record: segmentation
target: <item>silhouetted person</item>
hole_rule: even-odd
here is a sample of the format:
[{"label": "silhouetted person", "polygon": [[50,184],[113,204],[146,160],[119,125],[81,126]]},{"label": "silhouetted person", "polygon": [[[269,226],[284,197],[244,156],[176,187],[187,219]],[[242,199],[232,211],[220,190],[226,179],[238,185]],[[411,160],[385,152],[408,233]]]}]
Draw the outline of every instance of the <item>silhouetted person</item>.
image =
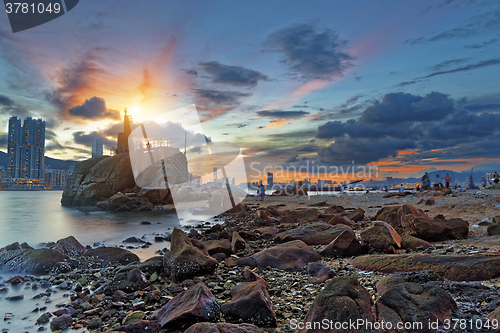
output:
[{"label": "silhouetted person", "polygon": [[449,188],[449,186],[451,179],[449,175],[450,174],[446,174],[445,178],[444,181],[445,179],[445,184],[446,188]]},{"label": "silhouetted person", "polygon": [[429,172],[425,172],[425,173],[422,178],[422,189],[424,190],[428,190],[430,187],[430,179],[428,173]]}]

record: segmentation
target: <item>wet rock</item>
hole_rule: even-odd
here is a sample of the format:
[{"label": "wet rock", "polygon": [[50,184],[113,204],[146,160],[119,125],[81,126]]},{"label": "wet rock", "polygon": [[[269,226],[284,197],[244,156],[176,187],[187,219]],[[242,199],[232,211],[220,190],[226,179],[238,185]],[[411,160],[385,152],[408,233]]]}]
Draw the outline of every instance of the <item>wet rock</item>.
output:
[{"label": "wet rock", "polygon": [[382,295],[387,291],[392,288],[396,285],[408,282],[423,284],[431,282],[440,281],[444,281],[444,278],[437,275],[433,272],[429,270],[423,270],[425,271],[411,272],[403,272],[389,275],[383,277],[377,282],[376,287],[377,292]]},{"label": "wet rock", "polygon": [[138,268],[142,271],[146,273],[159,273],[163,272],[163,256],[154,256],[137,265]]},{"label": "wet rock", "polygon": [[122,243],[142,243],[140,244],[146,243],[145,241],[139,238],[135,237],[130,237],[122,241]]},{"label": "wet rock", "polygon": [[53,319],[50,323],[50,328],[54,331],[62,330],[72,325],[73,321],[72,317],[68,314],[64,314]]},{"label": "wet rock", "polygon": [[353,230],[349,228],[345,230],[339,235],[320,252],[320,255],[325,256],[329,256],[333,257],[338,256],[355,256],[367,253],[369,247],[361,245],[355,234]]},{"label": "wet rock", "polygon": [[22,249],[18,242],[15,242],[0,249],[0,252],[5,251],[9,251],[20,250]]},{"label": "wet rock", "polygon": [[[325,331],[313,323],[320,323],[324,320],[336,322],[356,322],[359,318],[367,321],[374,322],[376,317],[372,307],[371,297],[365,288],[353,277],[336,277],[328,282],[316,298],[303,321],[305,327],[298,332],[323,332]],[[363,330],[352,330],[348,329],[341,332],[363,332]]]},{"label": "wet rock", "polygon": [[339,214],[344,212],[344,208],[341,206],[335,205],[333,205],[324,210],[324,214]]},{"label": "wet rock", "polygon": [[38,325],[42,325],[48,323],[52,315],[50,312],[46,312],[39,317],[36,322]]},{"label": "wet rock", "polygon": [[33,274],[41,275],[49,273],[57,263],[70,260],[68,256],[51,249],[18,249],[20,250],[0,251],[0,270],[8,272],[23,272]]},{"label": "wet rock", "polygon": [[177,329],[184,329],[198,322],[215,322],[219,320],[220,316],[220,306],[211,292],[204,284],[199,283],[176,296],[160,309],[157,315],[158,320],[162,328]]},{"label": "wet rock", "polygon": [[252,324],[263,327],[276,327],[276,316],[270,296],[267,290],[267,284],[263,279],[259,278],[256,281],[240,283],[231,290],[231,301],[222,305],[221,310],[223,316],[226,321],[232,323],[239,323],[243,322]]},{"label": "wet rock", "polygon": [[434,322],[438,319],[440,323],[447,319],[451,319],[452,312],[458,309],[457,305],[451,296],[444,290],[440,287],[409,282],[403,282],[394,286],[381,295],[380,299],[376,303],[378,321],[391,322],[394,328],[400,322],[417,322],[424,323],[423,329],[417,330],[408,330],[408,332],[414,332],[418,331],[425,332],[433,332],[425,323]]},{"label": "wet rock", "polygon": [[389,223],[400,235],[407,234],[429,241],[435,241],[451,239],[462,239],[467,238],[469,229],[469,224],[461,219],[433,219],[426,214],[421,210],[407,204],[400,206],[387,206],[378,211],[374,219]]},{"label": "wet rock", "polygon": [[121,326],[117,328],[106,331],[106,333],[116,332],[135,333],[156,333],[160,331],[161,327],[158,321],[154,320],[143,320],[138,322],[127,325]]},{"label": "wet rock", "polygon": [[223,240],[211,240],[203,242],[206,247],[208,252],[210,255],[214,255],[218,253],[223,253],[229,256],[230,255],[232,254],[232,249],[231,242],[225,239],[221,239]]},{"label": "wet rock", "polygon": [[149,285],[148,281],[145,279],[144,275],[139,268],[134,268],[126,272],[120,272],[116,273],[111,281],[105,285],[98,291],[95,293],[101,292],[111,297],[116,291],[120,290],[128,293],[131,292],[143,289]]},{"label": "wet rock", "polygon": [[376,255],[356,257],[351,263],[354,266],[363,270],[384,272],[385,273],[418,271],[425,270],[431,270],[440,276],[453,281],[480,281],[500,277],[500,254],[454,255],[426,254],[425,255],[417,254],[403,255]]},{"label": "wet rock", "polygon": [[310,262],[318,261],[322,258],[318,253],[314,251],[306,244],[303,241],[295,240],[269,248],[254,254],[249,257],[243,258],[236,260],[237,265],[248,265],[252,267],[257,267],[261,269],[269,267],[277,268],[287,271],[299,271]]},{"label": "wet rock", "polygon": [[99,248],[87,250],[82,254],[81,258],[84,262],[82,266],[96,268],[119,264],[126,265],[135,262],[139,262],[139,257],[133,253],[127,250],[115,247],[99,247]]},{"label": "wet rock", "polygon": [[7,300],[12,301],[18,301],[24,299],[24,295],[18,295],[14,296],[6,297]]},{"label": "wet rock", "polygon": [[313,284],[317,284],[322,283],[329,279],[333,277],[333,272],[327,267],[323,264],[318,262],[313,262],[308,264],[308,272],[310,276],[309,278],[309,282]]},{"label": "wet rock", "polygon": [[55,244],[51,247],[52,249],[62,253],[69,256],[74,257],[79,255],[85,251],[85,247],[76,240],[76,238],[72,236],[70,236],[63,239],[58,240],[56,244]]},{"label": "wet rock", "polygon": [[348,226],[341,224],[333,226],[327,223],[317,222],[302,225],[298,228],[283,232],[279,233],[274,237],[277,242],[285,242],[295,240],[300,240],[309,245],[324,245],[328,244],[333,240],[345,230],[350,229]]},{"label": "wet rock", "polygon": [[247,324],[241,324],[219,323],[209,323],[206,322],[202,323],[198,323],[193,325],[187,329],[184,333],[265,333],[255,325]]},{"label": "wet rock", "polygon": [[231,243],[232,250],[233,252],[237,252],[246,248],[246,244],[245,240],[241,237],[237,231],[233,231]]},{"label": "wet rock", "polygon": [[392,246],[401,247],[402,238],[391,225],[385,222],[381,221],[375,221],[371,223],[369,228],[363,230],[360,234],[363,241],[367,243],[372,247],[376,249],[382,250],[386,250]]},{"label": "wet rock", "polygon": [[[164,256],[164,269],[173,281],[180,281],[197,276],[201,276],[213,273],[218,264],[217,260],[209,256],[206,248],[201,249],[193,244],[194,240],[189,239],[186,234],[179,229],[174,229],[171,236],[171,251],[166,253]],[[200,241],[198,245],[204,246]]]}]

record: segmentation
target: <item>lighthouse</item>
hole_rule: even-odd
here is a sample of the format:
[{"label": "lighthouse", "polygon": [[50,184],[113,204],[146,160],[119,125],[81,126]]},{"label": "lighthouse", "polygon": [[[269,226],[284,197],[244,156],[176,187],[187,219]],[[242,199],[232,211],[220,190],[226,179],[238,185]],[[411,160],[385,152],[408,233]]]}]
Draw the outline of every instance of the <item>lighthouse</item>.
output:
[{"label": "lighthouse", "polygon": [[116,153],[122,153],[127,152],[129,151],[128,142],[128,138],[131,132],[130,120],[130,116],[127,115],[127,108],[125,108],[124,111],[124,131],[119,133],[118,132],[117,143],[117,148]]}]

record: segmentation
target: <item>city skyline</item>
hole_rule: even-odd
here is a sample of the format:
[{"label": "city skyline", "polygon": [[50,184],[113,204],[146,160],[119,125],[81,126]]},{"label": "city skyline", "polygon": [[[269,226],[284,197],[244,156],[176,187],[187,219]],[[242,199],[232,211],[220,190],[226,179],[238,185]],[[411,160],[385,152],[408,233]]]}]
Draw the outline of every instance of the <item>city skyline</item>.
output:
[{"label": "city skyline", "polygon": [[[47,119],[47,156],[60,159],[84,159],[90,157],[93,141],[101,140],[105,152],[116,145],[118,133],[123,131],[124,107],[136,124],[173,109],[195,103],[202,119],[204,132],[211,140],[234,142],[242,148],[247,165],[257,162],[266,167],[321,165],[378,167],[381,180],[388,176],[408,177],[422,170],[447,169],[462,171],[483,165],[491,165],[491,172],[500,164],[500,94],[495,77],[500,74],[498,17],[500,5],[493,1],[448,1],[324,2],[289,2],[215,3],[169,4],[154,1],[137,9],[137,2],[102,1],[98,5],[83,2],[67,15],[36,28],[12,35],[6,19],[0,21],[2,55],[0,61],[0,124],[0,150],[7,151],[7,119],[12,115]],[[204,15],[208,7],[214,15]]]}]

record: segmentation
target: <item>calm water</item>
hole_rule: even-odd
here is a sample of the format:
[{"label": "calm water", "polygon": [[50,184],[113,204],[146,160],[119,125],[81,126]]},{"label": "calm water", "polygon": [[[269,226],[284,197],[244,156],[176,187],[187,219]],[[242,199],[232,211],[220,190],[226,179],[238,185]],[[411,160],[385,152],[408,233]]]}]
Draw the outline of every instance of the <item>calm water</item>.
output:
[{"label": "calm water", "polygon": [[[122,241],[127,238],[133,236],[149,241],[154,244],[148,249],[130,249],[142,259],[146,259],[154,256],[156,250],[169,246],[168,242],[154,243],[154,236],[169,233],[175,228],[189,224],[198,224],[194,221],[178,221],[175,212],[164,211],[142,212],[126,212],[110,213],[104,212],[84,213],[74,209],[62,207],[60,203],[62,191],[0,191],[0,248],[17,241],[18,243],[26,242],[35,248],[42,247],[41,243],[53,241],[72,235],[76,237],[83,245],[92,245],[97,242],[108,246],[123,245]],[[16,287],[8,285],[8,292],[0,294],[0,330],[7,329],[11,332],[35,332],[40,327],[35,324],[37,319],[43,312],[31,312],[38,307],[47,306],[47,311],[51,312],[57,309],[57,304],[70,302],[66,291],[61,291],[56,288],[50,298],[44,297],[38,300],[32,300],[33,296],[44,291],[43,289],[33,290],[29,286],[21,285]],[[0,272],[0,283],[16,274]],[[17,301],[8,301],[6,297],[24,295],[24,299]],[[14,319],[4,322],[3,317],[8,312],[14,314]],[[140,225],[141,221],[149,221],[152,225]]]},{"label": "calm water", "polygon": [[[167,211],[137,212],[118,212],[114,213],[102,212],[85,213],[71,208],[62,207],[60,203],[62,191],[0,191],[0,248],[15,242],[26,242],[34,248],[41,247],[42,242],[56,241],[60,239],[71,235],[78,239],[83,245],[92,245],[97,242],[107,246],[121,245],[123,240],[132,236],[144,239],[154,244],[148,249],[132,249],[141,259],[146,259],[154,255],[155,250],[168,246],[168,242],[154,243],[154,236],[169,233],[176,227],[181,225],[175,212]],[[141,221],[149,221],[152,225],[140,225]],[[183,225],[191,223],[187,221],[181,221]]]}]

